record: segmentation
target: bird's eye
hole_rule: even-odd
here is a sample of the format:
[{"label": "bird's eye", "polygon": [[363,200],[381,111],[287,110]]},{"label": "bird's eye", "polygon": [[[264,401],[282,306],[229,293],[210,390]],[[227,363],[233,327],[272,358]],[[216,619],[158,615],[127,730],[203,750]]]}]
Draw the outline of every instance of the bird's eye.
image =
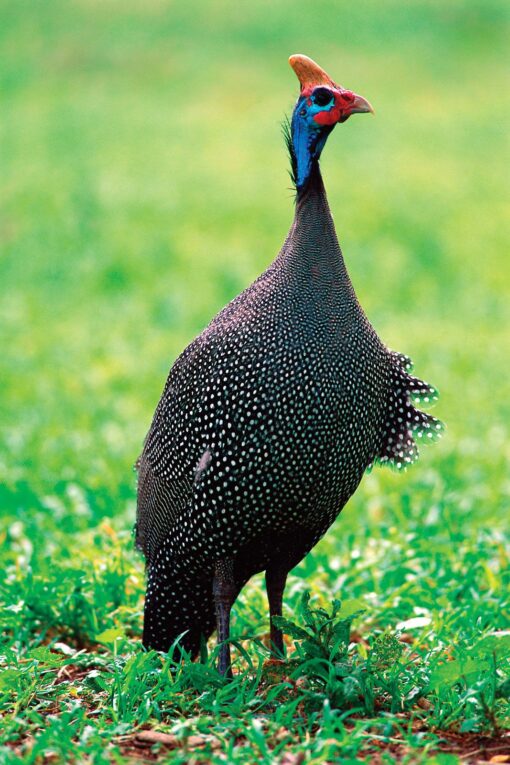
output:
[{"label": "bird's eye", "polygon": [[319,106],[326,106],[332,101],[333,97],[333,93],[326,88],[319,88],[313,92],[313,97],[314,103]]}]

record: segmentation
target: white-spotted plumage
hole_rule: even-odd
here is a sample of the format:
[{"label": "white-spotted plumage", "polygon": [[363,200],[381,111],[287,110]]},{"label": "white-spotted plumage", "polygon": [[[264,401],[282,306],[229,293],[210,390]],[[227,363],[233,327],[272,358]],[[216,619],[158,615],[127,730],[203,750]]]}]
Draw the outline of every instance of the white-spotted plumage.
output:
[{"label": "white-spotted plumage", "polygon": [[359,483],[365,470],[376,461],[406,468],[419,455],[415,438],[440,433],[441,422],[415,408],[414,403],[437,398],[434,388],[411,375],[411,360],[384,347],[359,305],[346,270],[317,165],[313,182],[298,200],[293,226],[278,257],[261,277],[217,315],[173,365],[139,460],[137,542],[147,558],[148,576],[143,643],[165,651],[182,632],[184,647],[196,654],[202,635],[207,637],[214,628],[212,581],[216,561],[233,558],[237,591],[255,573],[284,560],[290,570],[311,549],[330,526]]}]

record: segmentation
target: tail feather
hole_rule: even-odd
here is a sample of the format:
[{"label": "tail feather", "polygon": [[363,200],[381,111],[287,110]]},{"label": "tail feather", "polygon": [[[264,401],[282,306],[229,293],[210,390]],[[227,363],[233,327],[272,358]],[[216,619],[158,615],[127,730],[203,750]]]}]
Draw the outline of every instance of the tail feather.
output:
[{"label": "tail feather", "polygon": [[416,408],[413,404],[422,404],[429,405],[437,400],[438,392],[434,387],[410,374],[413,366],[410,358],[402,354],[391,352],[392,368],[392,381],[388,412],[384,430],[375,461],[381,464],[388,464],[399,469],[405,468],[416,460],[419,454],[417,442],[427,443],[440,437],[444,429],[443,423],[431,415]]}]

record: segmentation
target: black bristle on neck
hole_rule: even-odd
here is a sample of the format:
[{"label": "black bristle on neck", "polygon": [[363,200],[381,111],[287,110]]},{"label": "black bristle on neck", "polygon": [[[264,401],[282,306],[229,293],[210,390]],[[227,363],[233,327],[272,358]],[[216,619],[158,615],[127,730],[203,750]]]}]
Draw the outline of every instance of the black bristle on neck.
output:
[{"label": "black bristle on neck", "polygon": [[298,202],[310,191],[323,188],[318,159],[312,160],[310,175],[304,185],[299,188],[297,184],[297,159],[294,148],[292,137],[291,123],[287,115],[282,122],[282,130],[290,161],[289,175],[291,179],[293,189],[295,192],[295,201]]},{"label": "black bristle on neck", "polygon": [[290,167],[289,174],[294,188],[297,192],[297,160],[294,149],[292,138],[291,123],[287,115],[282,122],[282,131],[289,156],[290,162]]}]

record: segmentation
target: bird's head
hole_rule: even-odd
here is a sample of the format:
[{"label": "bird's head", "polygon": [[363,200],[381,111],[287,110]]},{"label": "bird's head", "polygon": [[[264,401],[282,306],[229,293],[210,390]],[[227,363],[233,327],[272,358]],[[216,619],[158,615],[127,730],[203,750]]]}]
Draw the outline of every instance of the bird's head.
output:
[{"label": "bird's head", "polygon": [[288,59],[300,82],[301,91],[293,112],[290,135],[290,147],[296,185],[299,191],[305,186],[310,175],[314,160],[318,160],[329,134],[337,123],[343,123],[354,113],[374,112],[368,100],[335,83],[320,66],[307,56],[296,54]]}]

